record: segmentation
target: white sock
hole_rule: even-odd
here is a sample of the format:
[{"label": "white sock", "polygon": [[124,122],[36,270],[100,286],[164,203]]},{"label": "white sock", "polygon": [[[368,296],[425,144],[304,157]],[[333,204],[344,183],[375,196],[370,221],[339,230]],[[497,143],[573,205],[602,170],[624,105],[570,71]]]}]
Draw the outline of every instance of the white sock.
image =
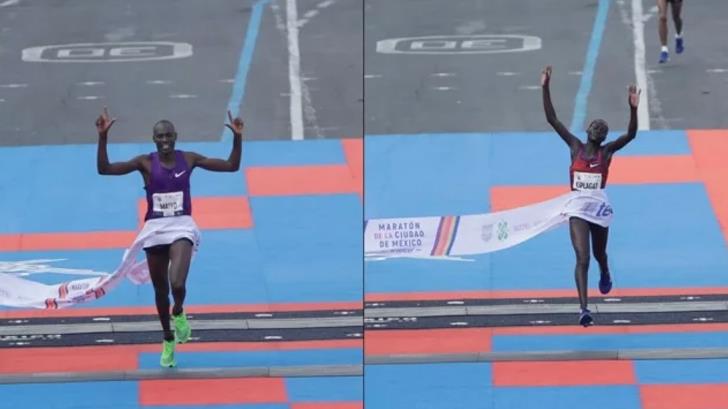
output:
[{"label": "white sock", "polygon": [[669,52],[669,50],[667,46],[662,46],[661,49],[661,51],[668,52]]}]

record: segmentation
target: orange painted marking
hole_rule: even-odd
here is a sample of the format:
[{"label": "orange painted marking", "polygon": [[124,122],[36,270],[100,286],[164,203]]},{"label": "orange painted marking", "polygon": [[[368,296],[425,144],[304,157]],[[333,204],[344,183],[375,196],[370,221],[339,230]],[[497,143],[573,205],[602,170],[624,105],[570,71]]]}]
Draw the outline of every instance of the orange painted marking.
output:
[{"label": "orange painted marking", "polygon": [[342,144],[346,160],[354,180],[356,186],[361,197],[363,194],[363,182],[364,178],[363,174],[364,170],[363,157],[363,138],[358,138],[356,139],[348,139],[342,140]]},{"label": "orange painted marking", "polygon": [[728,172],[728,164],[726,160],[728,156],[728,130],[687,130],[689,141],[698,172],[704,183],[712,207],[720,225],[724,238],[728,243]]},{"label": "orange painted marking", "polygon": [[[185,306],[185,310],[191,314],[198,313],[275,312],[309,311],[362,309],[362,302],[299,303],[265,304],[197,305]],[[6,319],[19,318],[64,317],[77,317],[119,315],[157,315],[155,307],[145,306],[143,307],[117,307],[95,308],[80,308],[53,310],[34,309],[30,310],[10,310],[0,311],[0,318]]]},{"label": "orange painted marking", "polygon": [[385,330],[367,331],[365,338],[365,354],[369,355],[390,354],[445,353],[457,353],[488,352],[492,349],[491,334],[490,329],[472,328],[456,329],[408,330]]},{"label": "orange painted marking", "polygon": [[287,396],[284,379],[280,378],[244,378],[240,379],[154,380],[144,380],[139,382],[139,401],[142,406],[163,405],[204,405],[227,404],[278,403],[287,403]]},{"label": "orange painted marking", "polygon": [[[617,156],[613,158],[607,184],[636,184],[699,182],[700,176],[695,161],[691,155],[634,156]],[[569,191],[568,185],[538,185],[520,186],[495,186],[491,188],[491,205],[492,211],[497,211],[509,209],[544,201],[565,193]]]},{"label": "orange painted marking", "polygon": [[686,130],[688,141],[692,151],[692,155],[696,163],[696,166],[700,172],[728,168],[728,165],[725,160],[725,156],[728,152],[728,130]]},{"label": "orange painted marking", "polygon": [[612,161],[606,188],[611,184],[645,184],[668,183],[678,183],[699,182],[699,176],[692,156],[688,155],[622,156],[616,154]]},{"label": "orange painted marking", "polygon": [[550,186],[495,186],[490,189],[491,211],[495,212],[519,207],[544,201],[569,192],[569,186],[550,185]]},{"label": "orange painted marking", "polygon": [[[615,156],[610,167],[608,184],[635,184],[696,182],[700,181],[695,162],[690,155],[665,155],[663,156]],[[495,186],[491,188],[490,194],[492,211],[497,211],[515,208],[544,201],[556,197],[569,191],[568,185],[533,185],[531,186]]]},{"label": "orange painted marking", "polygon": [[0,349],[0,373],[64,372],[114,371],[133,370],[138,368],[137,352],[129,348],[113,349],[109,347],[75,347],[71,348],[26,348]]},{"label": "orange painted marking", "polygon": [[247,197],[208,197],[204,198],[193,199],[193,215],[198,224],[201,229],[248,229],[253,227],[250,205]]},{"label": "orange painted marking", "polygon": [[[12,252],[25,251],[82,250],[117,249],[127,248],[137,236],[138,231],[106,231],[102,232],[75,232],[0,234],[0,251]],[[204,197],[193,199],[193,217],[201,229],[247,229],[253,226],[250,207],[247,197]],[[138,202],[139,222],[139,229],[143,224],[143,218],[146,211],[146,203],[143,199]]]},{"label": "orange painted marking", "polygon": [[634,367],[631,361],[592,361],[587,360],[583,361],[524,362],[493,362],[493,382],[495,386],[525,386],[529,387],[542,386],[567,386],[590,385],[630,385],[636,383]]},{"label": "orange painted marking", "polygon": [[290,403],[290,409],[363,409],[363,402],[301,402],[297,403]]},{"label": "orange painted marking", "polygon": [[[395,301],[442,300],[482,299],[533,298],[576,297],[576,291],[572,289],[555,289],[553,290],[502,290],[490,291],[484,290],[437,292],[386,293],[367,293],[364,299],[368,302]],[[728,295],[728,287],[698,287],[694,288],[634,288],[614,289],[608,297],[621,296],[644,296],[667,295]],[[591,289],[588,295],[596,301],[604,297],[595,289]]]},{"label": "orange painted marking", "polygon": [[[198,197],[192,199],[192,214],[195,221],[200,229],[247,229],[253,227],[250,205],[247,197],[241,196],[222,197]],[[143,227],[147,206],[146,199],[140,199],[137,206],[138,212],[139,228]]]},{"label": "orange painted marking", "polygon": [[728,409],[728,384],[672,385],[644,385],[640,386],[640,392],[643,409]]},{"label": "orange painted marking", "polygon": [[319,166],[264,167],[255,167],[245,168],[250,196],[276,196],[320,194],[358,193],[362,186],[357,186],[348,165],[323,165]]},{"label": "orange painted marking", "polygon": [[101,249],[109,249],[126,248],[135,240],[137,232],[131,231],[106,231],[104,232],[38,233],[4,234],[0,235],[0,251],[6,251],[10,252],[21,251],[72,250]]}]

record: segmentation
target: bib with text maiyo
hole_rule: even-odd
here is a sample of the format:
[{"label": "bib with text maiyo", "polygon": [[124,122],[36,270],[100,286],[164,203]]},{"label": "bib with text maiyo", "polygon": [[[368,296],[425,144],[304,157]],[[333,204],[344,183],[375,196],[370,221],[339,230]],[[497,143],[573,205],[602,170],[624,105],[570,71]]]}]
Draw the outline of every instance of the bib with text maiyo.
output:
[{"label": "bib with text maiyo", "polygon": [[179,191],[178,192],[160,193],[155,193],[152,195],[153,207],[153,212],[161,215],[165,217],[180,215],[183,213],[184,206],[183,205],[183,192]]}]

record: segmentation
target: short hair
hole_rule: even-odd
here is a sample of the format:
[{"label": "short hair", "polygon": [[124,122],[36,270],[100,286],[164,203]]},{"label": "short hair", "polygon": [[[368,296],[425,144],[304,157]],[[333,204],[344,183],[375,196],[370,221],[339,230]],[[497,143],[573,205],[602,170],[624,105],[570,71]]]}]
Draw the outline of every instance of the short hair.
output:
[{"label": "short hair", "polygon": [[171,128],[172,132],[175,132],[175,129],[174,125],[171,121],[164,119],[162,119],[155,123],[154,127],[153,128],[153,132],[159,126],[163,126]]},{"label": "short hair", "polygon": [[594,119],[589,126],[594,125],[598,130],[602,130],[606,133],[608,133],[609,129],[607,122],[603,119]]}]

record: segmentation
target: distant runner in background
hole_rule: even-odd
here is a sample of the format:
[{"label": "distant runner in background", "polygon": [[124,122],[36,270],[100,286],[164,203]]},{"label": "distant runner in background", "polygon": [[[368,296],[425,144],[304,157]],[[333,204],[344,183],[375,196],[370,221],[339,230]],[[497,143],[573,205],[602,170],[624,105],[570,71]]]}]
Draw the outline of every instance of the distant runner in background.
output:
[{"label": "distant runner in background", "polygon": [[667,45],[668,37],[668,19],[667,14],[668,2],[671,7],[672,17],[676,32],[675,37],[675,50],[677,54],[681,54],[684,50],[683,27],[683,23],[681,15],[683,0],[657,0],[657,3],[659,11],[659,18],[658,25],[659,37],[661,45],[661,49],[659,59],[659,63],[666,63],[669,59],[669,49]]}]

